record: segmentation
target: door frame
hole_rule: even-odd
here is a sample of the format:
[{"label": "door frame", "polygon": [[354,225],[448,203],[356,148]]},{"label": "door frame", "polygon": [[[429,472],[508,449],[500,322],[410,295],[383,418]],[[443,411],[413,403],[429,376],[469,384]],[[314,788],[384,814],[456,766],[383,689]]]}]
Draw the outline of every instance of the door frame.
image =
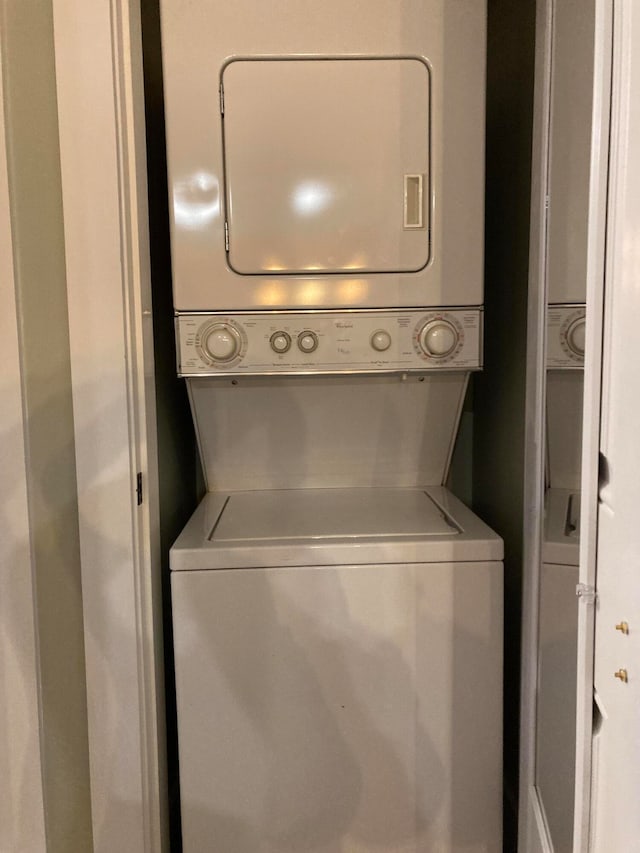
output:
[{"label": "door frame", "polygon": [[78,493],[88,708],[91,796],[95,853],[155,853],[169,849],[164,706],[162,622],[155,406],[140,7],[136,0],[53,0],[55,50]]}]

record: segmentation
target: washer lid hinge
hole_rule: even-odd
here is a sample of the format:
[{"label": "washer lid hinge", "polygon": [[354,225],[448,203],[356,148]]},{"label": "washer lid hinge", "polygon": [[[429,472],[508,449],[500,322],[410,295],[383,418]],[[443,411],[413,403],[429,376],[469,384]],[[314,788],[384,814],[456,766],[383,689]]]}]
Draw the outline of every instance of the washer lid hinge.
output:
[{"label": "washer lid hinge", "polygon": [[228,221],[225,220],[224,226],[225,246],[225,251],[229,253],[229,230]]},{"label": "washer lid hinge", "polygon": [[576,587],[576,595],[587,604],[591,604],[595,603],[596,593],[595,587],[587,584],[578,583]]}]

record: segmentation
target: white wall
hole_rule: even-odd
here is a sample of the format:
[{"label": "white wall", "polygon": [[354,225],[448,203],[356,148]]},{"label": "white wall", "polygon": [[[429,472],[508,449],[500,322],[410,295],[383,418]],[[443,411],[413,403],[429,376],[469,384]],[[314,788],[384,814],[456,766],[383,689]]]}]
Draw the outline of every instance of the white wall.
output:
[{"label": "white wall", "polygon": [[[92,850],[82,604],[66,288],[51,0],[14,3],[7,0],[0,5],[8,175],[20,357],[21,401],[24,417],[24,446],[34,624],[35,660],[37,667],[39,705],[27,713],[39,712],[39,745],[41,753],[46,850],[52,853]],[[36,850],[23,840],[24,846],[0,846],[4,850]],[[30,833],[37,831],[38,817],[35,808]],[[38,740],[38,725],[32,722],[31,738]],[[28,800],[20,806],[29,809]]]}]

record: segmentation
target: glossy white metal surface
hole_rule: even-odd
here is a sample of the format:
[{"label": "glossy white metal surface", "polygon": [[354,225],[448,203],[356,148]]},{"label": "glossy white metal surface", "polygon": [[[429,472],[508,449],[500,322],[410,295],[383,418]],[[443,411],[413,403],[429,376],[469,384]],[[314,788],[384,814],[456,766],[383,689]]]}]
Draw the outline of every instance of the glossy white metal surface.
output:
[{"label": "glossy white metal surface", "polygon": [[[195,571],[262,566],[331,565],[368,563],[472,561],[501,561],[503,554],[502,540],[444,487],[426,487],[422,489],[382,489],[299,490],[300,505],[296,512],[299,526],[285,518],[277,518],[277,508],[296,499],[296,492],[255,492],[253,498],[246,492],[208,492],[170,551],[172,571]],[[234,536],[225,536],[225,515],[227,504],[231,509],[229,524]],[[271,524],[272,535],[265,534],[265,525]],[[222,526],[222,534],[218,535],[218,524]],[[399,506],[408,514],[399,513]]]},{"label": "glossy white metal surface", "polygon": [[460,532],[423,490],[399,489],[306,489],[292,490],[235,492],[230,494],[209,538],[217,545],[244,543],[248,540],[267,543],[282,541],[296,542],[323,539],[381,539],[390,540],[448,535],[455,536]]},{"label": "glossy white metal surface", "polygon": [[218,848],[226,853],[280,853],[284,850],[329,853],[336,851],[446,851],[450,853],[497,853],[501,852],[502,616],[502,568],[500,562],[385,564],[182,572],[172,574],[181,783],[183,850],[192,853]]},{"label": "glossy white metal surface", "polygon": [[[243,0],[225,5],[187,0],[165,0],[161,2],[175,309],[179,311],[214,310],[467,305],[482,304],[484,176],[485,3],[465,0],[413,0],[400,4],[392,0],[330,0],[319,5],[311,0],[269,0],[257,10],[253,0]],[[429,67],[429,128],[425,119],[425,66],[418,62],[401,62],[403,70],[396,81],[382,73],[379,86],[347,78],[342,73],[325,86],[318,76],[338,67],[318,60],[332,58],[361,69],[374,59],[379,69],[404,57],[422,58]],[[415,174],[422,175],[424,229],[404,229],[403,191],[418,193]],[[247,62],[232,63],[223,74],[225,62],[248,58],[277,60],[259,81]],[[403,243],[422,247],[408,252],[405,269],[425,268],[418,272],[362,273],[376,264],[387,270],[400,268]],[[219,103],[219,83],[229,75],[224,97],[229,100],[229,139]],[[257,276],[234,273],[225,250],[225,221],[229,217],[230,260],[244,270],[261,270]],[[404,77],[407,66],[418,68],[420,97],[406,96],[415,85]],[[311,266],[303,275],[281,274],[281,267]],[[293,244],[281,228],[288,221],[300,240]],[[396,237],[389,237],[388,220],[400,219]],[[321,164],[324,150],[337,154],[334,164]],[[225,200],[224,154],[231,178]],[[238,91],[231,75],[249,75]],[[343,270],[331,275],[315,274],[316,267]],[[298,62],[313,75],[289,73]],[[414,144],[413,127],[423,127],[422,138]],[[408,200],[409,225],[418,201]],[[233,125],[236,108],[241,109],[242,124]],[[431,248],[426,252],[427,224],[431,227]],[[355,163],[355,180],[344,171]],[[284,257],[268,250],[265,237]],[[245,118],[255,130],[247,139]],[[271,203],[276,203],[278,217],[270,216]],[[270,80],[285,70],[285,81]],[[254,191],[259,201],[252,211]],[[395,178],[384,177],[391,168]],[[323,228],[308,228],[323,221]]]},{"label": "glossy white metal surface", "polygon": [[[228,257],[230,268],[240,274],[280,274],[384,272],[416,272],[429,261],[430,172],[429,67],[419,59],[345,59],[233,60],[221,73],[224,102],[224,173],[229,246]],[[427,189],[426,198],[418,199],[419,187],[404,179],[409,174],[420,175]],[[411,206],[417,227],[408,227],[408,213]]]},{"label": "glossy white metal surface", "polygon": [[323,377],[259,377],[187,380],[201,460],[208,489],[215,490],[441,485],[446,479],[467,383],[466,374],[438,373],[423,377],[375,376]]},{"label": "glossy white metal surface", "polygon": [[315,312],[275,312],[215,315],[211,314],[180,314],[176,320],[179,376],[195,376],[362,372],[381,373],[390,372],[472,370],[482,367],[482,311],[449,309],[445,311]]}]

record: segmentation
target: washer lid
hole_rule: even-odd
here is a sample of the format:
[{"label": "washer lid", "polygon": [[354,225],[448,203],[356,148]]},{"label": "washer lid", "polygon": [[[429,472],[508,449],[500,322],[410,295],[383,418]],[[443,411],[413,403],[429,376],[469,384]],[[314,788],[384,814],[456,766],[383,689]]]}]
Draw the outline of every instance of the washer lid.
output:
[{"label": "washer lid", "polygon": [[421,58],[378,59],[260,59],[231,61],[222,72],[224,153],[229,267],[241,274],[276,274],[391,272],[415,272],[426,266],[430,257],[430,70]]},{"label": "washer lid", "polygon": [[451,536],[459,534],[459,529],[423,490],[416,489],[337,489],[256,491],[232,493],[226,501],[209,537],[210,542],[221,544],[276,541],[376,538],[385,539],[411,537]]}]

